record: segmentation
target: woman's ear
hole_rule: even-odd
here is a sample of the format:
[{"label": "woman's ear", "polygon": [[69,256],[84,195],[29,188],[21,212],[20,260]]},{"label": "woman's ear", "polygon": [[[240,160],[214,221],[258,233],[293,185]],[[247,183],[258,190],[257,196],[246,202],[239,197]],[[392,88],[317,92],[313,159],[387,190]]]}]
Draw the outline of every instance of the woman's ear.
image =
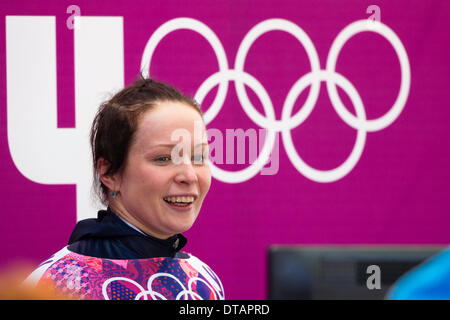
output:
[{"label": "woman's ear", "polygon": [[113,191],[117,191],[119,190],[120,182],[118,177],[119,176],[115,174],[113,175],[106,175],[106,173],[109,169],[110,165],[109,161],[108,161],[103,158],[99,158],[97,162],[97,171],[99,175],[100,180],[109,190]]}]

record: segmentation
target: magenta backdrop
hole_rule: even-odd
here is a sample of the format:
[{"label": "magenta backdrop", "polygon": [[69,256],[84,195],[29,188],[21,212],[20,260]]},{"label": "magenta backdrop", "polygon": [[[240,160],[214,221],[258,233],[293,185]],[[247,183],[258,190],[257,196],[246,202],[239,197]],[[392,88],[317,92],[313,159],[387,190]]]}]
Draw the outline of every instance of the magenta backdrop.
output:
[{"label": "magenta backdrop", "polygon": [[[139,72],[142,54],[147,41],[154,31],[165,22],[178,17],[194,18],[209,26],[222,42],[231,69],[242,40],[250,29],[260,22],[270,18],[286,19],[300,26],[309,36],[317,50],[321,67],[325,68],[327,56],[332,43],[340,31],[350,23],[371,16],[365,11],[369,5],[378,5],[381,11],[381,21],[395,32],[405,47],[411,67],[411,84],[406,105],[396,121],[382,131],[368,132],[363,152],[355,168],[343,178],[331,183],[319,183],[306,178],[292,165],[280,140],[279,169],[277,175],[258,175],[242,183],[230,184],[213,179],[211,188],[196,224],[186,234],[189,240],[186,251],[193,253],[212,267],[221,276],[227,299],[265,299],[267,293],[266,250],[270,244],[448,244],[450,240],[450,118],[448,81],[450,76],[449,57],[450,1],[257,1],[74,1],[1,1],[0,13],[0,165],[0,218],[1,266],[22,257],[37,263],[64,246],[76,221],[76,194],[74,185],[42,185],[28,180],[16,168],[10,155],[7,139],[5,15],[56,16],[58,96],[58,127],[74,127],[74,80],[73,31],[66,27],[66,8],[72,4],[79,5],[82,16],[123,16],[125,84],[131,83]],[[340,53],[336,69],[354,85],[362,98],[368,119],[380,117],[388,111],[396,98],[401,79],[399,61],[391,44],[378,34],[364,31],[350,39]],[[252,45],[245,63],[245,70],[259,80],[271,97],[277,118],[280,119],[284,99],[294,82],[311,70],[304,48],[289,34],[278,31],[264,34]],[[341,164],[353,148],[357,132],[341,120],[332,107],[323,82],[316,108],[305,122],[291,131],[298,152],[309,165],[319,169],[331,169]],[[159,45],[152,60],[150,73],[157,78],[172,83],[193,96],[205,79],[218,70],[217,61],[209,44],[196,32],[181,30],[170,34]],[[240,105],[231,81],[224,107],[208,127],[220,128],[258,128],[246,115]],[[241,169],[245,166],[224,165],[224,169]],[[217,90],[213,90],[205,103],[209,102]],[[307,94],[302,94],[298,101],[304,101]]]}]

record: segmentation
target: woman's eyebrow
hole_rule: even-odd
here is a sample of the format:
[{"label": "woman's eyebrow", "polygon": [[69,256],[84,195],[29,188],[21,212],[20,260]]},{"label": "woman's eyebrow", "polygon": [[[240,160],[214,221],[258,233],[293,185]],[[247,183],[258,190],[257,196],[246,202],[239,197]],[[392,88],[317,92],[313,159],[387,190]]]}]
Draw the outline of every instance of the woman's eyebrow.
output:
[{"label": "woman's eyebrow", "polygon": [[[179,144],[166,144],[162,143],[164,144],[159,144],[152,146],[155,147],[174,147]],[[194,146],[195,147],[201,145],[209,145],[208,143],[204,142],[203,143],[199,143]]]}]

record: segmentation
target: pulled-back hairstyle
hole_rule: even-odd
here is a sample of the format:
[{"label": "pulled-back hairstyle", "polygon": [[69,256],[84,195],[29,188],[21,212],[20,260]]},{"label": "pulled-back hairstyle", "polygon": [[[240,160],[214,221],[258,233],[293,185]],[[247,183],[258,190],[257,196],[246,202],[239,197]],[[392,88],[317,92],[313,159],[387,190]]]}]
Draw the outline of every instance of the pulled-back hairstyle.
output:
[{"label": "pulled-back hairstyle", "polygon": [[101,202],[107,206],[108,192],[108,188],[101,182],[97,166],[99,159],[104,158],[109,165],[105,175],[113,175],[123,170],[130,146],[133,140],[138,124],[139,116],[160,102],[178,102],[183,103],[194,108],[202,115],[199,105],[191,98],[182,94],[179,90],[168,84],[143,77],[141,74],[136,81],[115,94],[110,100],[102,103],[93,121],[90,134],[90,142],[92,151],[93,163],[94,183],[93,187]]}]

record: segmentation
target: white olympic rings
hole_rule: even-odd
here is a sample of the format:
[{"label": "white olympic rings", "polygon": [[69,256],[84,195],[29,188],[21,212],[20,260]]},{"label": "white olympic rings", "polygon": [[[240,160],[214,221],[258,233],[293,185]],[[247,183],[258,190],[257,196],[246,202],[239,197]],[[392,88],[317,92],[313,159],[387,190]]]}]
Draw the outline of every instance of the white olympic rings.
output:
[{"label": "white olympic rings", "polygon": [[[152,56],[158,44],[168,34],[179,29],[187,29],[197,32],[207,40],[215,52],[220,70],[206,79],[200,86],[194,97],[200,104],[214,86],[219,85],[217,94],[212,104],[204,115],[205,124],[210,123],[220,111],[225,101],[229,81],[234,80],[239,102],[247,115],[254,123],[268,131],[267,139],[256,161],[245,169],[238,171],[227,171],[210,164],[212,175],[221,182],[238,183],[250,179],[260,171],[268,161],[274,146],[277,132],[281,132],[284,145],[289,158],[297,170],[309,179],[318,182],[332,182],[341,179],[355,167],[363,151],[367,132],[372,132],[384,129],[396,120],[405,106],[410,88],[410,64],[405,48],[395,32],[381,22],[362,20],[354,22],[343,29],[335,39],[330,49],[325,70],[320,69],[319,57],[313,43],[305,32],[295,24],[285,19],[268,19],[254,26],[243,39],[237,53],[234,69],[229,69],[225,51],[219,39],[211,29],[200,21],[189,18],[176,18],[165,23],[156,30],[147,42],[141,61],[141,71],[148,77]],[[379,118],[370,120],[366,119],[365,109],[357,90],[344,76],[335,72],[338,55],[345,43],[356,34],[365,31],[376,32],[390,42],[399,59],[401,71],[401,82],[399,92],[393,105],[389,111]],[[283,105],[281,120],[276,120],[273,105],[268,93],[258,80],[244,71],[245,58],[253,42],[264,33],[275,30],[287,32],[292,35],[302,44],[310,61],[311,71],[298,79],[288,93]],[[293,144],[290,130],[300,125],[312,112],[319,96],[320,85],[321,81],[326,81],[326,86],[333,108],[346,124],[357,130],[357,136],[355,145],[349,157],[339,167],[328,170],[317,170],[306,164],[299,156]],[[250,87],[260,99],[266,116],[259,113],[251,103],[245,90],[244,84]],[[345,91],[354,105],[356,113],[356,117],[345,108],[337,93],[336,84]],[[291,116],[296,99],[309,84],[311,88],[304,104],[295,115]]]},{"label": "white olympic rings", "polygon": [[144,300],[148,300],[148,296],[149,294],[152,300],[167,300],[167,297],[160,293],[153,290],[152,285],[154,280],[160,277],[168,277],[174,279],[180,286],[182,290],[179,292],[175,298],[175,300],[180,300],[184,296],[184,300],[188,300],[189,296],[193,300],[203,300],[203,298],[197,293],[192,290],[192,285],[194,281],[199,281],[204,283],[211,291],[217,301],[218,297],[214,289],[208,282],[201,278],[197,277],[193,277],[189,279],[188,286],[188,290],[179,279],[173,275],[169,273],[160,272],[154,274],[148,279],[147,284],[147,290],[144,289],[140,284],[133,280],[128,278],[122,277],[113,277],[105,281],[102,286],[102,292],[103,296],[106,300],[110,300],[107,288],[110,283],[116,281],[121,281],[128,282],[136,286],[140,291],[133,300],[139,300],[144,297]]}]

